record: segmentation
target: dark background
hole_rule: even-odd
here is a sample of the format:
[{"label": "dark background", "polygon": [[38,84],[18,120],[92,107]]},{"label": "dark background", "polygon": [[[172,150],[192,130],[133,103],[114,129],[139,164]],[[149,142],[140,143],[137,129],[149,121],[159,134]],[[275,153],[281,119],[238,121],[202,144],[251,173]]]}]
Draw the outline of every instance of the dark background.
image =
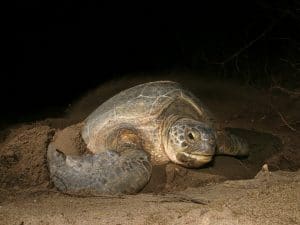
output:
[{"label": "dark background", "polygon": [[4,18],[2,31],[5,40],[2,44],[3,65],[1,69],[1,119],[18,120],[43,111],[58,112],[84,92],[106,81],[133,73],[180,70],[195,71],[201,76],[211,76],[217,79],[236,79],[242,83],[260,88],[267,88],[275,82],[293,89],[298,86],[300,65],[299,51],[300,45],[300,6],[299,1],[247,1],[198,1],[198,5],[185,3],[155,4],[144,4],[115,3],[110,5],[88,1],[77,2],[71,0],[59,2],[60,4],[45,4],[41,1],[18,1],[12,13]]}]

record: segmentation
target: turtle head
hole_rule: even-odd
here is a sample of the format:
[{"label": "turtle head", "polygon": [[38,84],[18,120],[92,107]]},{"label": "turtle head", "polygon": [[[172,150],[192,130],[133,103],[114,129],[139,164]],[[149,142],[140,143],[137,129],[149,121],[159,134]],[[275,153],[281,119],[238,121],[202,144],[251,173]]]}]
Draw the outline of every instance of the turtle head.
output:
[{"label": "turtle head", "polygon": [[215,133],[213,129],[209,126],[202,122],[187,118],[181,118],[172,123],[167,132],[166,136],[165,145],[165,149],[166,153],[172,162],[180,164],[186,167],[195,168],[199,167],[211,161],[215,152],[216,146],[216,142]]}]

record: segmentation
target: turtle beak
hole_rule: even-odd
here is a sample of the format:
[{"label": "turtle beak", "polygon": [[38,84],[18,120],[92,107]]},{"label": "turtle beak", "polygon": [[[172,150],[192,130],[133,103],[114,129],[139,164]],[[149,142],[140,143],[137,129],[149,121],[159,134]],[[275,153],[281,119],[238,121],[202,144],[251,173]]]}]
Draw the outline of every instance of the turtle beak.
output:
[{"label": "turtle beak", "polygon": [[191,153],[195,155],[210,156],[214,155],[216,150],[216,144],[213,140],[213,142],[210,142],[210,140],[206,141],[201,141],[196,147],[195,145],[195,150],[192,152]]},{"label": "turtle beak", "polygon": [[214,155],[207,155],[191,153],[183,152],[181,152],[176,155],[176,156],[179,161],[182,162],[182,165],[191,168],[198,168],[206,164],[212,160],[213,156]]}]

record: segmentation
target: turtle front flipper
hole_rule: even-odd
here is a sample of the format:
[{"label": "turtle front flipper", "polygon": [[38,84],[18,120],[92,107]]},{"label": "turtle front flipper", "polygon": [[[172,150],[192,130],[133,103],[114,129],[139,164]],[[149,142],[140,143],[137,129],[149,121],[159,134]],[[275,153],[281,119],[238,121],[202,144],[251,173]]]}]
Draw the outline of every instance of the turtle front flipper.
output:
[{"label": "turtle front flipper", "polygon": [[217,131],[217,149],[216,153],[219,154],[229,155],[236,156],[248,156],[249,154],[249,147],[247,141],[241,137],[237,136],[233,134],[228,131],[223,130],[221,131]]},{"label": "turtle front flipper", "polygon": [[121,152],[112,151],[110,150],[95,154],[86,154],[79,156],[69,156],[57,150],[54,143],[49,143],[47,155],[51,179],[59,190],[65,193],[88,196],[91,195],[118,194],[122,193],[129,194],[135,193],[141,190],[146,185],[150,178],[152,170],[152,168],[148,154],[141,150],[130,148],[128,148]]}]

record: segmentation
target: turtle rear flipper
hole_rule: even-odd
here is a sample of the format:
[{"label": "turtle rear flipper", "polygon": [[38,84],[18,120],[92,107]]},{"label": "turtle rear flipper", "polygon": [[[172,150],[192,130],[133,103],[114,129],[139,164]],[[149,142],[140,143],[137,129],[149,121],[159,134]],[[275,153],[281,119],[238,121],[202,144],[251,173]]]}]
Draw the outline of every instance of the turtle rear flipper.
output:
[{"label": "turtle rear flipper", "polygon": [[243,138],[224,130],[225,131],[218,131],[217,134],[217,149],[216,153],[222,155],[241,156],[241,157],[248,156],[249,154],[249,146],[246,140]]},{"label": "turtle rear flipper", "polygon": [[54,144],[50,143],[48,147],[48,164],[52,181],[57,188],[64,193],[88,196],[89,195],[118,194],[122,193],[129,194],[138,192],[146,185],[150,178],[152,170],[152,167],[147,153],[141,150],[127,148],[123,152],[119,153],[115,151],[107,151],[95,154],[87,154],[80,156],[65,156],[63,152],[57,151]]}]

